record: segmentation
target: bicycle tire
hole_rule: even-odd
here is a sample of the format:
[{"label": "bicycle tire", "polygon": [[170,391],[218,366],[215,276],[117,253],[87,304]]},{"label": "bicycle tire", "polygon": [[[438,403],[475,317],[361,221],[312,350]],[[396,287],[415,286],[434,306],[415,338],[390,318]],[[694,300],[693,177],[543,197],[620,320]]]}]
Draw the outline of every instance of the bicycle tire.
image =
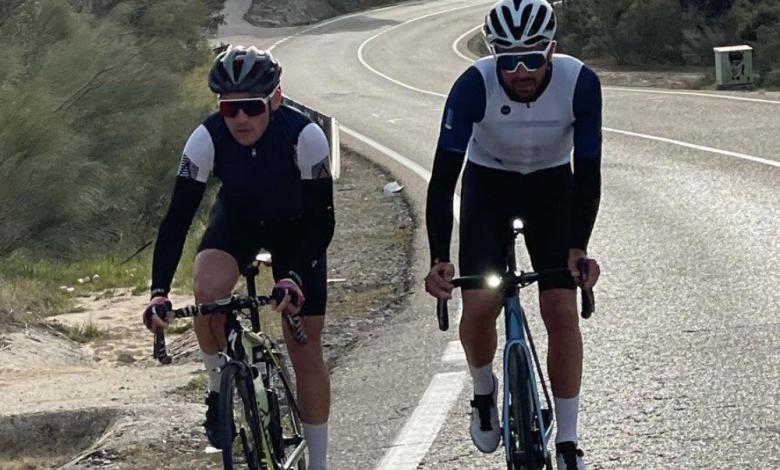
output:
[{"label": "bicycle tire", "polygon": [[222,370],[218,414],[218,421],[220,428],[221,443],[224,470],[231,470],[238,468],[247,468],[251,470],[260,470],[262,449],[259,417],[252,379],[252,374],[243,364],[235,363],[228,363]]},{"label": "bicycle tire", "polygon": [[509,413],[510,427],[510,442],[508,446],[510,457],[508,464],[509,470],[539,470],[545,468],[544,455],[539,456],[538,447],[542,443],[538,443],[539,431],[535,416],[530,382],[524,371],[530,371],[527,356],[519,346],[515,346],[508,353],[508,385],[510,397]]},{"label": "bicycle tire", "polygon": [[[267,391],[270,415],[269,430],[269,439],[271,444],[275,470],[282,469],[285,462],[303,440],[303,430],[298,408],[289,374],[283,358],[277,351],[273,363],[267,363],[267,374],[269,387]],[[307,470],[305,456],[302,455],[294,467],[300,470]]]}]

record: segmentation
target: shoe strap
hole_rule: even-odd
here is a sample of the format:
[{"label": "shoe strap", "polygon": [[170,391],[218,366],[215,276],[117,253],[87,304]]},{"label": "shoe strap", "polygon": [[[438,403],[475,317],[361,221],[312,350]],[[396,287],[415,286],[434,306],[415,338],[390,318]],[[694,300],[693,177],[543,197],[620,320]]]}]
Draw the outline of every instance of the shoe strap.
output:
[{"label": "shoe strap", "polygon": [[476,409],[478,413],[480,421],[480,431],[492,431],[491,418],[491,409],[495,406],[493,400],[492,394],[488,394],[486,395],[474,395],[474,399],[470,401],[471,407]]}]

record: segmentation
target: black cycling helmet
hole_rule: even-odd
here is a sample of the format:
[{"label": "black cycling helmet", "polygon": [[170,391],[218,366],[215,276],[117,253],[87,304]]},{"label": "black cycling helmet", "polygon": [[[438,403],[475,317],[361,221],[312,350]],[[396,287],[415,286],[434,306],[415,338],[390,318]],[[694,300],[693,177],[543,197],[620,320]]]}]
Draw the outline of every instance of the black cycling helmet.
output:
[{"label": "black cycling helmet", "polygon": [[209,87],[215,94],[238,93],[256,93],[267,97],[276,89],[280,82],[282,67],[268,51],[260,50],[253,46],[248,47],[240,46],[230,46],[216,57],[209,75]]}]

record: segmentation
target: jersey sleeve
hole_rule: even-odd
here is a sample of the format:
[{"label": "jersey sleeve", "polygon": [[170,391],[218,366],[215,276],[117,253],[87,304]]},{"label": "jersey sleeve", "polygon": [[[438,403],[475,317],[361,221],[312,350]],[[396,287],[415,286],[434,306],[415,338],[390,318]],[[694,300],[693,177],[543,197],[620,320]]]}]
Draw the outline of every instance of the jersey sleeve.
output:
[{"label": "jersey sleeve", "polygon": [[213,170],[215,153],[214,145],[210,134],[204,125],[200,125],[190,136],[184,148],[177,174],[180,177],[197,181],[204,183],[207,182],[210,174]]},{"label": "jersey sleeve", "polygon": [[576,85],[573,100],[573,110],[575,118],[574,125],[574,158],[593,160],[600,158],[602,145],[602,106],[601,85],[598,77],[594,71],[586,66],[583,66],[580,71]]},{"label": "jersey sleeve", "polygon": [[184,148],[178,169],[176,181],[168,210],[160,225],[153,256],[151,295],[164,295],[168,293],[181,256],[188,231],[205,192],[206,183],[214,165],[214,146],[210,134],[204,125],[200,125],[190,136]]},{"label": "jersey sleeve", "polygon": [[602,105],[601,86],[597,75],[588,66],[582,66],[575,88],[573,108],[575,118],[574,127],[574,182],[572,208],[572,233],[569,247],[586,250],[595,222],[600,204],[601,188],[602,128]]},{"label": "jersey sleeve", "polygon": [[448,96],[442,118],[438,143],[438,148],[449,151],[465,153],[473,131],[473,125],[483,119],[486,105],[486,92],[483,77],[477,68],[472,66],[465,71],[455,82]]}]

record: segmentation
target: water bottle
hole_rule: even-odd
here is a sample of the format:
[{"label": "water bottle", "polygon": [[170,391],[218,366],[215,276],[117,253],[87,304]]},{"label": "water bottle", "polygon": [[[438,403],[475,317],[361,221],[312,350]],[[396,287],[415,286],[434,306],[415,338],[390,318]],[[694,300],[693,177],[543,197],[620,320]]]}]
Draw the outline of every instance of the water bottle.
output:
[{"label": "water bottle", "polygon": [[262,426],[267,428],[270,421],[270,409],[266,392],[265,384],[267,372],[267,366],[264,360],[263,353],[264,349],[259,341],[253,335],[243,334],[243,342],[248,355],[247,359],[253,369],[254,383],[255,392],[259,414]]}]

